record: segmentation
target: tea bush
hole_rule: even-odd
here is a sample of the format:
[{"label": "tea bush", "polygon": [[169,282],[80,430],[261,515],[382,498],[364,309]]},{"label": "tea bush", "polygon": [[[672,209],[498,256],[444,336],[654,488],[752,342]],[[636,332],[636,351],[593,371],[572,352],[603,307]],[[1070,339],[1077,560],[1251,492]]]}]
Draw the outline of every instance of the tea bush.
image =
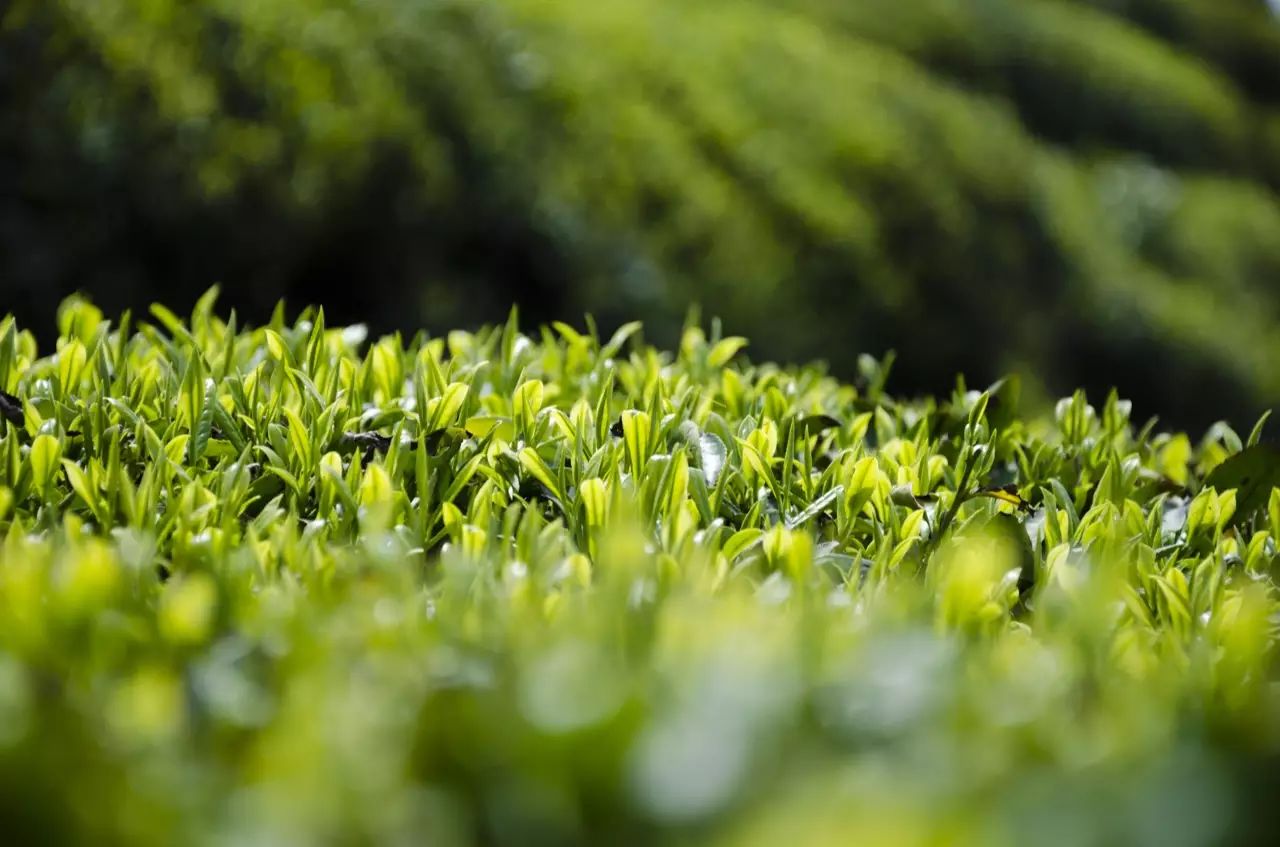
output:
[{"label": "tea bush", "polygon": [[671,0],[472,0],[345,2],[334,0],[13,0],[0,27],[0,157],[21,164],[0,172],[0,265],[9,310],[35,316],[78,287],[135,307],[158,298],[187,310],[209,283],[227,281],[226,294],[261,322],[284,292],[387,327],[447,329],[500,319],[516,296],[545,318],[590,311],[610,327],[638,317],[672,346],[689,303],[710,304],[774,358],[825,358],[843,376],[855,373],[859,351],[899,350],[899,377],[934,392],[958,369],[988,378],[1021,366],[1059,391],[1120,383],[1140,406],[1189,420],[1220,415],[1247,422],[1280,395],[1275,268],[1280,265],[1280,26],[1261,0],[859,0],[715,0],[693,4]]},{"label": "tea bush", "polygon": [[474,332],[366,339],[362,327],[329,328],[320,309],[251,329],[216,314],[211,291],[186,322],[158,305],[147,320],[110,321],[83,299],[62,304],[57,349],[42,357],[29,330],[0,323],[0,817],[8,833],[41,843],[738,844],[1224,844],[1268,838],[1279,729],[1274,650],[1280,453],[1262,440],[1265,420],[1244,438],[1223,424],[1198,439],[1131,423],[1126,401],[1069,396],[1044,420],[1019,417],[1017,381],[908,402],[885,391],[889,363],[863,358],[853,385],[818,369],[752,364],[740,339],[688,324],[677,351],[654,350],[631,323],[609,338],[560,323],[523,333],[515,322]]}]

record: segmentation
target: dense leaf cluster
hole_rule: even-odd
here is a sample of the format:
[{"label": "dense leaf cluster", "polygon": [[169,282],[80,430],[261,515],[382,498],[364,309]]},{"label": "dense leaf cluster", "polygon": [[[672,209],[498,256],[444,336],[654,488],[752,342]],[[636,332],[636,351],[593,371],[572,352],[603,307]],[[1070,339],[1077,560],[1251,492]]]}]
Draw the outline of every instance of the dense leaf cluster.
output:
[{"label": "dense leaf cluster", "polygon": [[674,354],[647,347],[633,323],[607,340],[560,323],[526,335],[514,322],[473,333],[367,339],[361,327],[329,328],[318,310],[251,329],[214,314],[212,291],[185,321],[156,305],[147,321],[110,322],[84,300],[62,304],[57,348],[42,358],[29,331],[0,323],[0,815],[6,830],[48,843],[433,843],[438,844],[773,843],[1218,844],[1275,834],[1254,800],[1273,790],[1280,729],[1274,662],[1280,461],[1260,437],[1217,425],[1201,440],[1132,426],[1126,402],[1065,398],[1049,420],[1020,420],[1016,381],[909,403],[885,393],[886,365],[864,358],[858,383],[744,360],[743,339],[688,326]]},{"label": "dense leaf cluster", "polygon": [[783,0],[616,0],[473,0],[346,2],[331,0],[14,0],[0,28],[0,157],[21,164],[0,175],[0,271],[26,315],[52,306],[49,290],[110,292],[117,303],[173,302],[176,283],[185,309],[210,282],[233,281],[227,293],[264,316],[284,292],[304,301],[322,284],[330,310],[401,326],[445,328],[499,318],[516,295],[549,316],[590,311],[612,324],[641,316],[672,339],[690,300],[711,304],[774,356],[797,361],[820,355],[851,375],[858,355],[843,340],[854,330],[861,350],[899,349],[899,372],[917,385],[945,385],[953,372],[1026,366],[1058,387],[1119,380],[1142,408],[1244,419],[1279,396],[1276,277],[1280,270],[1280,25],[1262,0]]}]

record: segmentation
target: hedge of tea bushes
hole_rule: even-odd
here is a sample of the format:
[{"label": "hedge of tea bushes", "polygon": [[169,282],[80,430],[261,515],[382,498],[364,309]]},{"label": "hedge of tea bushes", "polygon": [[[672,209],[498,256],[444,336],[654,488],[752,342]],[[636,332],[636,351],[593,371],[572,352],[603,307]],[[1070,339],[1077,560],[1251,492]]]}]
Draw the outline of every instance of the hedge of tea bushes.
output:
[{"label": "hedge of tea bushes", "polygon": [[773,357],[796,361],[819,357],[851,377],[860,351],[898,349],[899,375],[917,390],[945,387],[956,369],[991,377],[1021,367],[1059,392],[1119,382],[1141,407],[1200,424],[1228,415],[1241,426],[1278,398],[1275,277],[1280,267],[1280,23],[1260,0],[1048,0],[674,3],[499,0],[353,3],[324,0],[224,0],[196,5],[165,0],[17,0],[7,6],[0,48],[0,155],[19,164],[0,178],[0,241],[8,307],[43,326],[61,292],[91,290],[115,309],[161,299],[187,309],[210,282],[226,281],[226,296],[262,321],[282,294],[301,304],[322,294],[331,312],[404,328],[447,329],[501,319],[513,298],[542,319],[591,311],[611,328],[639,316],[671,346],[691,301],[712,307]]},{"label": "hedge of tea bushes", "polygon": [[516,320],[474,332],[371,337],[363,327],[328,327],[320,309],[250,327],[215,309],[211,291],[185,320],[164,307],[112,320],[79,298],[61,305],[57,346],[44,350],[11,318],[0,325],[0,823],[14,836],[43,843],[738,844],[1183,844],[1266,843],[1279,733],[1274,645],[1280,458],[1262,421],[1248,434],[1220,424],[1195,437],[1132,421],[1127,401],[1074,394],[1046,418],[1020,418],[1017,380],[907,402],[886,390],[887,363],[863,358],[858,380],[842,384],[820,370],[754,363],[743,339],[689,323],[674,351],[650,347],[637,323],[605,338],[591,324],[521,329]]}]

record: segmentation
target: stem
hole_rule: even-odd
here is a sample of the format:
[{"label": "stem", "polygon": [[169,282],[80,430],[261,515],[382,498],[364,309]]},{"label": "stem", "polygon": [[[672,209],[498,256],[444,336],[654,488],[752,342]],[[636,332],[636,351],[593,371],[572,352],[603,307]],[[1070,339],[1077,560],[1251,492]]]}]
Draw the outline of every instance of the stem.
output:
[{"label": "stem", "polygon": [[956,490],[955,496],[952,503],[944,514],[931,536],[923,557],[923,564],[927,567],[933,553],[941,542],[943,536],[957,515],[961,506],[970,496],[967,487],[975,463],[971,458],[967,463]]}]

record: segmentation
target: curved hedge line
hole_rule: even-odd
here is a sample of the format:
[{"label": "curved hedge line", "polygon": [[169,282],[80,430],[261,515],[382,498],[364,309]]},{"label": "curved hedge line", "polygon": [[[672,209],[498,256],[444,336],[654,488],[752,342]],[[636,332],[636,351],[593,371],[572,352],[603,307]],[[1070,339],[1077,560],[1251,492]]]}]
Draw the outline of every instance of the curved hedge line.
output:
[{"label": "curved hedge line", "polygon": [[1024,365],[1058,387],[1120,379],[1144,407],[1186,416],[1240,414],[1277,398],[1274,269],[1280,260],[1280,110],[1266,92],[1280,90],[1268,46],[1280,30],[1261,3],[956,2],[592,3],[584,0],[350,4],[304,0],[205,3],[24,1],[11,4],[0,46],[6,153],[26,165],[0,209],[6,275],[19,313],[35,314],[51,290],[111,291],[117,305],[223,281],[233,302],[265,314],[277,295],[326,289],[331,308],[390,326],[424,321],[438,328],[500,312],[515,296],[546,317],[588,309],[610,324],[643,312],[655,331],[671,339],[689,302],[702,302],[780,358],[825,357],[842,373],[854,372],[852,349],[898,348],[903,375],[914,385],[941,385],[957,367],[980,374]]},{"label": "curved hedge line", "polygon": [[1020,419],[1017,381],[907,403],[886,392],[887,366],[864,358],[860,385],[744,359],[743,340],[687,327],[674,354],[640,343],[635,324],[606,340],[560,323],[526,335],[517,325],[366,342],[364,328],[328,328],[320,311],[250,329],[216,315],[210,293],[186,322],[160,306],[145,320],[110,322],[83,300],[62,304],[57,348],[48,356],[10,319],[0,329],[0,820],[21,841],[145,845],[251,843],[617,844],[936,843],[1267,844],[1280,738],[1275,684],[1280,452],[1220,425],[1198,440],[1131,424],[1131,405],[1112,395],[1100,406],[1077,392],[1045,419]]}]

